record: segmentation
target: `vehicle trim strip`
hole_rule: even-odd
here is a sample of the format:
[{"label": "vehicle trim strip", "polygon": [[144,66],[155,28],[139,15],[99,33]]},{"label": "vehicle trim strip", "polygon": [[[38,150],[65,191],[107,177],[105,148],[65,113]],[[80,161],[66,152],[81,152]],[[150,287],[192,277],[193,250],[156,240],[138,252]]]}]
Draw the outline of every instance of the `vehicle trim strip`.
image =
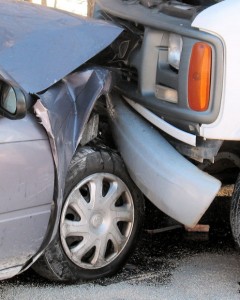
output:
[{"label": "vehicle trim strip", "polygon": [[173,126],[162,119],[141,105],[131,100],[126,97],[123,97],[131,107],[152,124],[158,128],[162,130],[176,139],[193,146],[196,146],[196,136],[192,134],[183,131]]}]

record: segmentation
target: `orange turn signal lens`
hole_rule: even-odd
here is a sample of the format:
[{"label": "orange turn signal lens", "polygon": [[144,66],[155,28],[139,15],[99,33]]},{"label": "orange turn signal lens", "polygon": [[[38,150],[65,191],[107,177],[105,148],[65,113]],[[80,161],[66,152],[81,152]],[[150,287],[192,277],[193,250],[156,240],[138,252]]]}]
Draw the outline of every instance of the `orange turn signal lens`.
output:
[{"label": "orange turn signal lens", "polygon": [[212,58],[212,51],[211,47],[207,44],[203,42],[198,42],[193,46],[190,63],[188,81],[188,98],[189,106],[192,110],[199,111],[205,111],[209,108],[210,94],[211,76]]}]

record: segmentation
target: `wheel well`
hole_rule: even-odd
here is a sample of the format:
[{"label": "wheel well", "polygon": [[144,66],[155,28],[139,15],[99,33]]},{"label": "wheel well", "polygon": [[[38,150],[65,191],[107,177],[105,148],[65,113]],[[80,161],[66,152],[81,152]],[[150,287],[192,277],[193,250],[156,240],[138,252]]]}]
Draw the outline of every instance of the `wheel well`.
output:
[{"label": "wheel well", "polygon": [[[98,123],[96,135],[92,135],[93,138],[86,143],[81,142],[81,146],[86,145],[88,145],[92,147],[105,147],[110,148],[116,150],[116,146],[112,135],[111,127],[108,116],[107,111],[106,100],[104,96],[103,96],[99,98],[94,107],[91,115],[88,122],[89,123],[94,116],[97,115],[98,117]],[[85,129],[89,131],[86,135],[91,136],[92,127],[87,128]]]},{"label": "wheel well", "polygon": [[240,167],[240,144],[239,142],[225,141],[222,145],[217,154],[214,158],[214,162],[212,164],[212,162],[208,160],[204,160],[204,162],[198,165],[199,168],[204,171],[212,175],[220,180],[224,184],[234,184],[236,181],[239,173]]}]

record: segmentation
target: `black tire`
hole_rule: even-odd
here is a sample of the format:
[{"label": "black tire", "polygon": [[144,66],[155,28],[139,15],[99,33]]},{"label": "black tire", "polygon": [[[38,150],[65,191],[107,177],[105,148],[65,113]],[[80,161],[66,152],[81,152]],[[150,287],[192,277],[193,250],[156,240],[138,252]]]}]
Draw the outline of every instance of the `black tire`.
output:
[{"label": "black tire", "polygon": [[240,177],[239,175],[235,184],[234,190],[231,201],[230,214],[230,221],[233,237],[235,242],[239,249],[240,247]]},{"label": "black tire", "polygon": [[[59,232],[40,258],[34,265],[33,268],[37,273],[46,278],[55,281],[65,281],[72,282],[78,280],[92,280],[106,276],[112,275],[122,268],[131,253],[135,247],[142,223],[144,212],[144,200],[141,194],[132,181],[129,176],[120,157],[116,153],[103,150],[94,150],[90,147],[80,148],[75,155],[70,165],[66,182],[64,201],[61,219],[59,227]],[[78,215],[75,211],[69,213],[70,207],[75,200],[73,195],[76,191],[82,193],[82,189],[86,189],[86,185],[80,185],[89,178],[97,178],[105,174],[111,174],[105,176],[114,176],[119,183],[123,182],[130,193],[126,192],[129,200],[133,205],[133,221],[127,222],[127,226],[123,225],[126,223],[116,221],[115,228],[117,223],[119,231],[123,230],[122,235],[128,235],[123,248],[117,254],[115,248],[116,240],[108,240],[104,254],[104,260],[99,259],[97,267],[95,267],[91,260],[94,255],[98,256],[96,253],[96,247],[94,247],[78,262],[71,251],[82,245],[83,238],[82,237],[75,241],[68,237],[65,237],[65,227],[70,217],[70,222],[74,222]],[[95,215],[89,219],[88,223],[89,231],[94,230],[99,230],[99,235],[104,222],[104,218],[112,215],[112,211],[110,208],[108,213],[103,212],[103,217]],[[104,182],[102,185],[106,193],[110,193],[109,184]],[[122,199],[121,207],[128,207],[124,203]],[[81,222],[82,215],[79,213],[80,218],[76,222]],[[109,229],[114,227],[109,225]],[[114,205],[117,206],[117,200]],[[112,224],[112,221],[106,224]],[[100,239],[101,243],[104,238]],[[121,199],[125,197],[121,196]]]}]

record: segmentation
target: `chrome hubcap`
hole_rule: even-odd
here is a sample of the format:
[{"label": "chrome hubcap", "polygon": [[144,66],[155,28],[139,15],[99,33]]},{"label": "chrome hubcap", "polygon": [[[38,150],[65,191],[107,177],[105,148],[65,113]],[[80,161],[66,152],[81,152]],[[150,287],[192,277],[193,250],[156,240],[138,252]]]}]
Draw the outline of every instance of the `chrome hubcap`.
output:
[{"label": "chrome hubcap", "polygon": [[96,214],[91,218],[91,222],[92,226],[96,228],[100,227],[100,226],[103,222],[103,216],[100,214]]},{"label": "chrome hubcap", "polygon": [[101,268],[112,262],[122,251],[127,243],[132,231],[134,220],[134,211],[133,200],[129,190],[126,185],[121,179],[114,175],[106,173],[95,173],[80,182],[72,191],[69,195],[64,205],[60,225],[60,232],[62,245],[65,252],[71,261],[83,268],[88,269],[94,269]]}]

